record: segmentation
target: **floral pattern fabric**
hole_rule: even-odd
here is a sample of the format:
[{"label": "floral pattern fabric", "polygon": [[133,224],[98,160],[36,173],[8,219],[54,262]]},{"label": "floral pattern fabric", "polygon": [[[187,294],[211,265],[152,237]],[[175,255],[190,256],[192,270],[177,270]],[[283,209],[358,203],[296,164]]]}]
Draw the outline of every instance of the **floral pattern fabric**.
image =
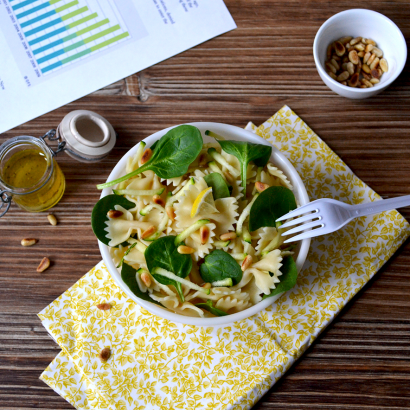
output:
[{"label": "floral pattern fabric", "polygon": [[[63,350],[43,373],[40,378],[78,409],[114,410],[171,409],[196,409],[239,410],[250,409],[301,355],[348,302],[394,253],[410,234],[410,225],[396,210],[356,219],[337,232],[313,239],[307,260],[294,288],[287,292],[271,306],[253,317],[225,326],[204,328],[174,323],[153,315],[130,300],[116,285],[102,262],[39,314],[43,324]],[[329,197],[353,204],[380,200],[379,196],[354,175],[347,165],[286,105],[280,111],[259,127],[249,124],[247,128],[268,140],[285,154],[295,167],[305,183],[310,199]],[[111,347],[112,355],[106,363],[101,363],[97,355],[105,347]],[[96,304],[109,302],[113,307],[106,311],[97,310]]]}]

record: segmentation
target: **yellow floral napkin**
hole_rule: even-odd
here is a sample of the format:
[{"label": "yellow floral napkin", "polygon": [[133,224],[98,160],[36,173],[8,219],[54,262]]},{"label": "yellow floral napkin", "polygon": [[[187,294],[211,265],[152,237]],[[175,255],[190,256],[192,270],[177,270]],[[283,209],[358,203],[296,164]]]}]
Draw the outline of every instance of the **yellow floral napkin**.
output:
[{"label": "yellow floral napkin", "polygon": [[[313,239],[309,256],[294,288],[286,293],[269,308],[250,318],[230,325],[211,328],[202,328],[174,323],[153,315],[134,303],[116,286],[102,262],[39,314],[44,326],[63,350],[40,377],[77,409],[141,410],[146,409],[250,409],[289,368],[347,303],[394,253],[410,234],[410,225],[396,210],[381,214],[356,219],[338,232]],[[305,183],[311,200],[323,197],[329,197],[353,204],[379,200],[379,196],[354,175],[342,160],[286,105],[259,128],[250,123],[247,127],[279,148],[295,166]],[[111,347],[112,357],[103,365],[96,356],[106,346]],[[98,310],[95,305],[108,301],[113,307],[107,311]]]}]

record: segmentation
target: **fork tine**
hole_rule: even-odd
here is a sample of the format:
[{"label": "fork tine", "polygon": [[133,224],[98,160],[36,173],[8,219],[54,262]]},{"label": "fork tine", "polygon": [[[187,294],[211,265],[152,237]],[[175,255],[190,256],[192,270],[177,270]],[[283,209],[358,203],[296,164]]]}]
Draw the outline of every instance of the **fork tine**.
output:
[{"label": "fork tine", "polygon": [[284,243],[288,243],[302,240],[307,238],[311,238],[322,235],[323,233],[322,228],[318,228],[320,229],[313,230],[307,231],[309,232],[304,232],[294,237],[292,237],[284,241]]},{"label": "fork tine", "polygon": [[282,221],[288,219],[292,217],[296,217],[309,212],[316,210],[316,204],[313,203],[316,201],[309,203],[286,214],[276,220],[276,222]]},{"label": "fork tine", "polygon": [[311,220],[315,218],[318,218],[317,213],[310,213],[306,215],[289,221],[279,227],[282,228],[280,229],[290,227],[294,225],[295,225]]},{"label": "fork tine", "polygon": [[307,229],[318,227],[322,225],[322,223],[320,220],[309,223],[303,224],[292,229],[284,232],[280,235],[285,236],[298,233],[303,231]]}]

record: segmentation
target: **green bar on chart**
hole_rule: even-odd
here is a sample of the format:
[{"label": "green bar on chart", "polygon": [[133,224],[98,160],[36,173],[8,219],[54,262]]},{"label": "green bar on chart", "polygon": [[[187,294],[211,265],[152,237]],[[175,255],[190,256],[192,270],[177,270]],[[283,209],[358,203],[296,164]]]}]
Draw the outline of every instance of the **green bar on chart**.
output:
[{"label": "green bar on chart", "polygon": [[129,36],[129,34],[128,32],[124,32],[124,33],[105,41],[97,45],[90,48],[91,51],[95,51],[118,41]]},{"label": "green bar on chart", "polygon": [[74,22],[67,25],[66,27],[69,28],[73,28],[77,26],[95,18],[99,16],[98,15],[97,13],[92,13],[92,14]]},{"label": "green bar on chart", "polygon": [[82,13],[88,10],[88,7],[86,6],[77,10],[67,14],[67,15],[61,17],[61,20],[64,21],[70,19],[70,18]]},{"label": "green bar on chart", "polygon": [[55,12],[58,13],[72,7],[73,6],[78,5],[78,1],[76,0],[69,3],[68,3],[55,9]]}]

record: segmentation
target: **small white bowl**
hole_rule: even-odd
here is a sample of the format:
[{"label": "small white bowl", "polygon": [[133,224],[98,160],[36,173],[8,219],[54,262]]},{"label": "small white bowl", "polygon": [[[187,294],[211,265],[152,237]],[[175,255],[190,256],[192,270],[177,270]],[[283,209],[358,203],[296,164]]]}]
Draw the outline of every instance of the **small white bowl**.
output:
[{"label": "small white bowl", "polygon": [[[203,326],[212,326],[223,325],[244,319],[253,315],[268,307],[281,296],[281,294],[268,298],[253,306],[241,312],[221,317],[209,318],[202,318],[179,315],[157,305],[139,298],[134,294],[122,280],[120,272],[116,267],[109,253],[109,247],[99,241],[99,245],[100,251],[106,266],[112,277],[118,286],[134,301],[153,314],[172,321],[190,325]],[[210,130],[229,139],[267,145],[272,146],[266,140],[246,130],[233,126],[224,124],[207,122],[191,123],[190,125],[196,126],[201,132],[204,142],[214,142],[214,139],[205,135],[205,130]],[[272,154],[270,161],[277,165],[288,177],[294,187],[294,193],[297,200],[301,206],[309,202],[308,194],[304,185],[296,170],[283,154],[273,146]],[[139,144],[137,144],[124,155],[114,168],[107,180],[107,182],[125,175],[125,170],[128,157],[135,155]],[[296,264],[299,272],[302,268],[307,256],[310,244],[310,239],[305,239],[297,243],[297,248],[295,248]],[[170,127],[154,134],[144,139],[148,147],[164,135],[170,129],[175,127]],[[102,191],[101,198],[112,193],[112,188],[107,188]]]},{"label": "small white bowl", "polygon": [[[388,87],[399,75],[405,66],[407,55],[406,40],[397,25],[388,18],[377,12],[365,9],[351,9],[339,13],[331,17],[321,26],[316,35],[313,46],[313,51],[315,63],[320,76],[327,86],[339,95],[352,99],[363,99],[368,98],[379,93]],[[325,70],[326,54],[328,45],[334,41],[346,36],[361,37],[373,39],[377,43],[377,47],[383,51],[383,56],[387,60],[389,68],[388,72],[383,74],[381,78],[380,83],[371,88],[354,88],[343,85],[330,77]]]}]

